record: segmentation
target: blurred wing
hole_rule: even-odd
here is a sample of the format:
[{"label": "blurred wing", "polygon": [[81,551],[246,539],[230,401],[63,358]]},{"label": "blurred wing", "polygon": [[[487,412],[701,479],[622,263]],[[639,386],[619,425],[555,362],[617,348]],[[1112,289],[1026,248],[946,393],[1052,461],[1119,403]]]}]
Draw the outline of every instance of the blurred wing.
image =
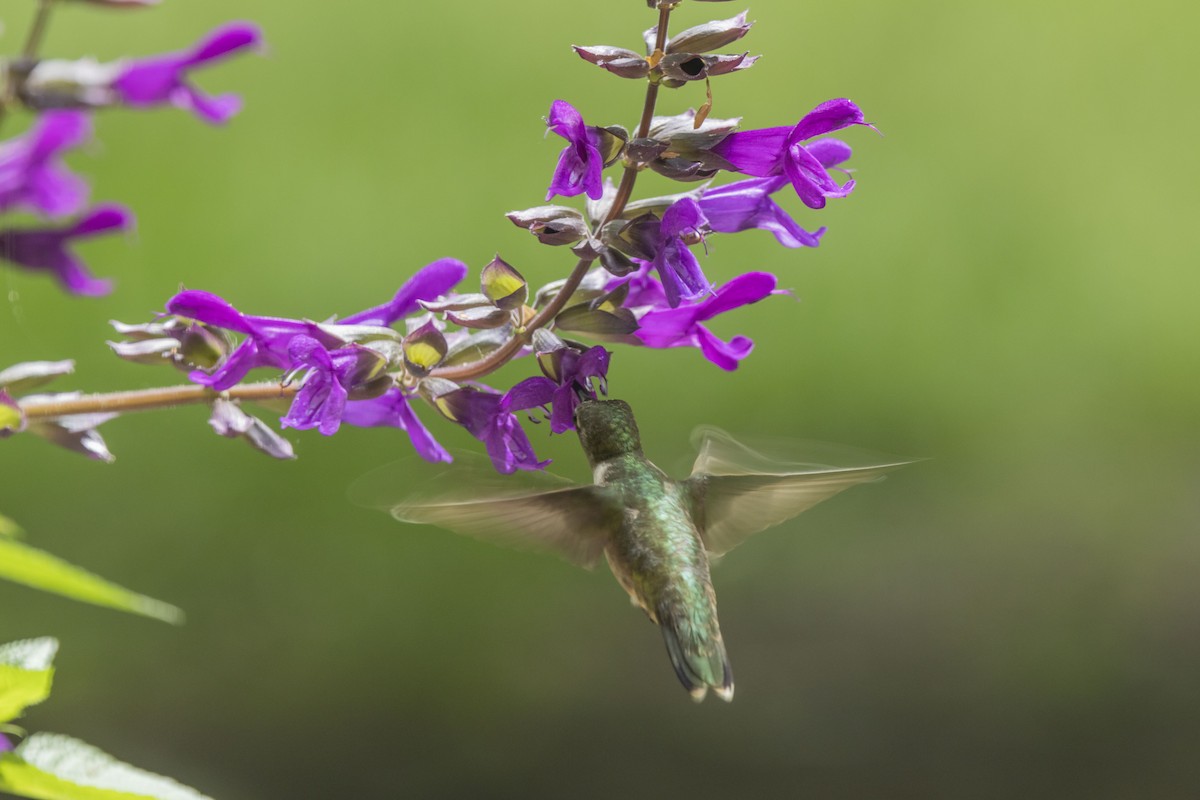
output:
[{"label": "blurred wing", "polygon": [[[693,515],[709,553],[718,556],[727,552],[755,533],[790,519],[826,499],[852,486],[881,479],[885,473],[911,462],[899,461],[847,467],[832,467],[817,463],[779,461],[741,444],[718,428],[698,429],[694,439],[700,448],[690,479],[686,481],[693,503]],[[852,460],[863,460],[864,454],[858,453]]]},{"label": "blurred wing", "polygon": [[[551,552],[587,569],[596,565],[611,532],[620,522],[620,511],[611,504],[604,490],[593,486],[579,486],[552,475],[498,476],[487,462],[487,472],[480,475],[474,466],[460,467],[460,462],[476,460],[455,453],[456,463],[435,468],[417,461],[388,466],[365,477],[351,491],[362,504],[385,507],[398,521],[434,525],[479,539],[514,548]],[[399,482],[393,481],[390,501],[370,500],[367,495],[381,496],[377,490],[381,480],[405,472],[410,473]],[[438,472],[430,477],[412,477],[427,476],[432,468]]]}]

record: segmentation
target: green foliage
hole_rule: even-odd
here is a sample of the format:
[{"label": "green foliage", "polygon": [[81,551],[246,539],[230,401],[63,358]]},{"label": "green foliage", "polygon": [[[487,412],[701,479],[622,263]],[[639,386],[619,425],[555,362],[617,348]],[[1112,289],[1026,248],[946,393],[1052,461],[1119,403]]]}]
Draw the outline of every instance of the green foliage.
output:
[{"label": "green foliage", "polygon": [[55,639],[46,637],[15,642],[0,646],[0,723],[7,722],[21,715],[27,707],[40,703],[49,696],[53,674],[51,663],[59,645]]},{"label": "green foliage", "polygon": [[0,756],[0,790],[36,800],[145,800],[150,797],[159,800],[207,800],[206,796],[171,779],[130,766],[79,740],[59,734],[37,733],[27,739],[13,751]]},{"label": "green foliage", "polygon": [[[13,751],[0,753],[0,791],[39,800],[206,800],[205,796],[168,778],[144,771],[119,761],[90,745],[70,737],[57,734],[37,733],[28,737]],[[57,639],[44,637],[0,645],[0,723],[9,721],[22,713],[26,707],[39,703],[49,696],[53,673],[52,662],[58,647]]]},{"label": "green foliage", "polygon": [[174,624],[183,623],[183,613],[179,608],[158,600],[133,592],[52,555],[11,538],[18,529],[6,518],[0,516],[0,577],[22,584],[77,600],[154,618]]}]

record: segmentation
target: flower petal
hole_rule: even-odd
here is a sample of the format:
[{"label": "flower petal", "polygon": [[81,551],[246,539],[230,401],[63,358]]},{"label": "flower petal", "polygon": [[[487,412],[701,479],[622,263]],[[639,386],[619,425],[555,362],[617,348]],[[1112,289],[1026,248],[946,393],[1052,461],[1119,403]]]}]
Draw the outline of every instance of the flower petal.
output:
[{"label": "flower petal", "polygon": [[724,159],[738,172],[759,177],[765,177],[779,174],[786,141],[791,130],[785,126],[775,128],[759,129],[733,133],[711,148],[712,152]]},{"label": "flower petal", "polygon": [[787,136],[787,144],[791,145],[817,136],[857,124],[861,125],[866,124],[861,109],[848,99],[840,98],[827,101],[820,104],[802,118]]}]

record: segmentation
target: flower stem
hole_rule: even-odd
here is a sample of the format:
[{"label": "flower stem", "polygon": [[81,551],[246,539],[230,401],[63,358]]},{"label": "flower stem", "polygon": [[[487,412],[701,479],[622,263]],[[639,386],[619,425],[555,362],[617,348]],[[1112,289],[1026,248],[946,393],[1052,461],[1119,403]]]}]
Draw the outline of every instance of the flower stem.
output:
[{"label": "flower stem", "polygon": [[[54,0],[39,0],[36,12],[21,52],[21,59],[27,61],[35,59],[45,36]],[[17,89],[16,80],[13,76],[11,61],[5,65],[5,85],[0,104],[0,123],[2,123],[9,107],[15,101]]]},{"label": "flower stem", "polygon": [[[549,324],[565,306],[581,282],[594,261],[596,257],[581,257],[562,288],[548,304],[512,339],[483,359],[466,365],[436,369],[430,374],[434,377],[458,381],[480,378],[502,367],[531,339],[534,331]],[[597,230],[621,215],[630,199],[639,170],[638,166],[626,165],[613,202]],[[635,138],[643,138],[648,135],[656,104],[659,86],[656,81],[648,81],[642,114]],[[668,22],[672,6],[663,6],[659,11],[654,58],[661,58],[667,39]]]},{"label": "flower stem", "polygon": [[295,394],[296,388],[274,381],[235,386],[221,393],[208,387],[194,384],[141,390],[89,395],[62,400],[46,399],[18,401],[26,419],[33,420],[94,413],[126,413],[210,402],[221,397],[233,400],[260,401],[289,398]]},{"label": "flower stem", "polygon": [[26,39],[22,52],[22,57],[27,60],[35,58],[44,38],[54,0],[39,0],[36,14]]}]

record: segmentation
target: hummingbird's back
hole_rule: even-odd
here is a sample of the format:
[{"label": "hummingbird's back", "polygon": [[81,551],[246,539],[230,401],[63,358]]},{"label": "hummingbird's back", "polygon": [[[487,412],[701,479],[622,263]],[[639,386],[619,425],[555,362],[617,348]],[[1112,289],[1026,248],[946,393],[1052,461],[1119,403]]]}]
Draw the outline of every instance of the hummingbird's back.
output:
[{"label": "hummingbird's back", "polygon": [[702,700],[710,686],[725,700],[732,699],[732,677],[718,623],[716,604],[704,545],[692,520],[687,497],[681,487],[645,458],[631,409],[621,401],[592,401],[580,405],[577,421],[581,441],[593,467],[596,485],[604,486],[623,509],[623,519],[604,550],[615,577],[633,599],[661,629],[676,675],[695,699]]}]

